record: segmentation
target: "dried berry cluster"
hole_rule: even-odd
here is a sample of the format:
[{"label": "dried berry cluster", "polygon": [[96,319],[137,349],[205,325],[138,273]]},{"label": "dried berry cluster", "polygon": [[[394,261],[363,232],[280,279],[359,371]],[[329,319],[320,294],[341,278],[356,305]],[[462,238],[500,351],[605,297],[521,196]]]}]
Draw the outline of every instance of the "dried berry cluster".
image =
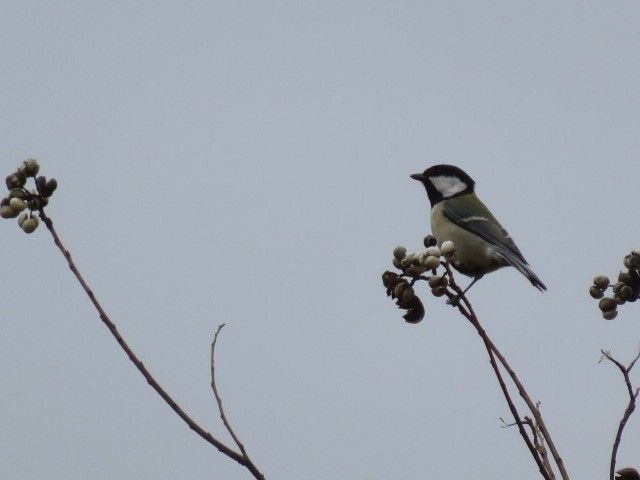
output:
[{"label": "dried berry cluster", "polygon": [[[6,177],[6,186],[10,193],[0,201],[0,216],[6,219],[18,217],[18,225],[25,233],[31,233],[39,226],[39,219],[36,212],[48,204],[48,199],[57,188],[57,182],[53,178],[48,180],[43,176],[36,177],[40,168],[38,162],[33,159],[27,159],[15,171]],[[33,178],[36,188],[29,190],[25,186],[29,178]]]},{"label": "dried berry cluster", "polygon": [[[598,275],[594,278],[593,283],[589,290],[590,295],[595,299],[600,299],[599,306],[604,319],[611,320],[617,316],[617,306],[629,302],[634,302],[639,298],[640,292],[640,251],[635,250],[624,257],[623,264],[627,271],[620,271],[617,282],[612,284],[607,276],[603,275]],[[612,296],[604,297],[604,293],[610,286],[612,290]]]},{"label": "dried berry cluster", "polygon": [[[436,245],[436,238],[429,234],[424,240],[426,250],[421,252],[408,254],[406,248],[401,246],[394,248],[392,265],[400,272],[385,271],[381,277],[388,296],[395,300],[399,308],[407,311],[403,317],[408,323],[418,323],[423,319],[425,312],[422,302],[416,295],[413,287],[416,282],[422,280],[427,281],[434,296],[441,297],[446,293],[448,284],[446,274],[438,275],[437,270],[441,265],[441,256],[450,259],[455,253],[455,248],[452,242],[448,241],[444,242],[439,249]],[[428,271],[431,275],[425,275]]]}]

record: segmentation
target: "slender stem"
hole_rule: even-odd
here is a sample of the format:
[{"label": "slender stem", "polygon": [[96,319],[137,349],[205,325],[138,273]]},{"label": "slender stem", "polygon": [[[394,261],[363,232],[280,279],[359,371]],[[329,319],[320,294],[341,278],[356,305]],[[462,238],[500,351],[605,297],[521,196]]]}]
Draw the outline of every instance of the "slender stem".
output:
[{"label": "slender stem", "polygon": [[563,480],[570,480],[563,462],[540,413],[538,408],[529,396],[520,380],[505,358],[497,348],[490,340],[491,345],[498,359],[510,376],[517,388],[519,393],[529,408],[538,426],[543,437],[546,441],[556,464],[557,465]]},{"label": "slender stem", "polygon": [[[537,426],[534,422],[529,416],[525,416],[522,423],[528,425],[531,429],[533,437],[533,444],[536,449],[539,453],[543,463],[547,471],[553,475],[551,466],[549,462],[548,456],[546,450],[544,439],[541,435]],[[503,428],[510,427],[516,425],[515,421],[514,423],[509,424],[505,424]]]},{"label": "slender stem", "polygon": [[[534,437],[538,438],[539,440],[536,447],[539,452],[544,465],[547,471],[552,471],[552,467],[549,461],[544,436],[540,433],[540,429],[537,423],[532,422],[534,431]],[[535,404],[539,410],[539,402]]]},{"label": "slender stem", "polygon": [[228,447],[214,437],[193,420],[159,384],[136,355],[118,331],[116,326],[111,320],[82,276],[75,264],[70,253],[64,246],[54,228],[52,220],[45,214],[44,209],[39,208],[40,217],[51,234],[56,245],[66,259],[69,267],[99,314],[100,319],[104,323],[124,352],[150,385],[168,405],[187,425],[194,432],[217,449],[223,454],[232,459],[249,470],[254,477],[259,480],[264,480],[262,473],[250,462],[244,456]]},{"label": "slender stem", "polygon": [[552,471],[547,471],[541,458],[537,450],[531,441],[523,426],[518,412],[513,402],[497,365],[495,361],[494,352],[490,342],[487,342],[487,336],[486,332],[476,319],[472,312],[472,316],[468,318],[484,341],[485,346],[490,358],[490,362],[498,379],[501,389],[518,427],[520,432],[536,463],[543,477],[548,480],[553,480],[555,477]]},{"label": "slender stem", "polygon": [[215,377],[215,364],[214,355],[218,337],[225,324],[219,325],[215,333],[211,346],[211,356],[210,360],[211,370],[211,386],[218,408],[221,419],[225,427],[240,450],[241,453],[247,464],[252,466],[257,472],[257,469],[250,458],[243,444],[235,433],[226,416],[223,406],[222,400],[217,388]]}]

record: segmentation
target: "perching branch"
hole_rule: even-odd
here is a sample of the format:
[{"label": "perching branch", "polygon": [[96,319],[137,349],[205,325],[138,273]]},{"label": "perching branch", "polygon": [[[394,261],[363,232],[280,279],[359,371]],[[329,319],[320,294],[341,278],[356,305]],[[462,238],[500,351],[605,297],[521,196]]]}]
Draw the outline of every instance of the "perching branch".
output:
[{"label": "perching branch", "polygon": [[[504,366],[506,362],[479,322],[475,313],[470,303],[459,286],[455,281],[454,277],[448,262],[446,261],[441,263],[446,270],[449,280],[449,284],[456,294],[446,291],[449,300],[457,300],[455,303],[462,314],[474,327],[482,339],[488,354],[490,362],[506,401],[521,435],[525,443],[538,467],[541,474],[546,480],[555,480],[554,472],[545,467],[543,460],[524,427],[524,423],[511,397],[495,359],[497,355]],[[510,367],[507,370],[513,378],[516,375]]]},{"label": "perching branch", "polygon": [[[449,261],[456,256],[455,245],[450,241],[445,241],[438,248],[436,238],[432,235],[427,235],[424,239],[425,251],[408,254],[405,247],[399,246],[394,249],[392,264],[401,272],[385,271],[382,276],[382,282],[386,290],[387,296],[391,297],[399,308],[407,312],[403,317],[407,323],[419,323],[424,316],[425,310],[421,301],[415,293],[414,288],[417,282],[423,280],[427,282],[433,296],[438,297],[447,296],[449,304],[457,308],[460,312],[472,325],[482,339],[500,387],[520,433],[544,480],[555,480],[555,475],[547,453],[547,446],[563,480],[569,480],[563,461],[556,448],[539,410],[539,404],[534,403],[516,374],[500,351],[489,337],[479,321],[469,300],[456,282]],[[533,440],[524,427],[527,423],[517,409],[508,389],[498,362],[508,374],[531,413],[532,417],[531,424]],[[444,274],[437,273],[440,267],[444,268]]]},{"label": "perching branch", "polygon": [[636,407],[636,400],[640,392],[640,386],[634,390],[630,380],[629,374],[631,370],[640,357],[640,351],[630,364],[626,367],[614,358],[609,351],[601,350],[602,355],[602,359],[606,359],[613,363],[622,373],[627,389],[629,397],[629,401],[618,427],[612,449],[610,464],[610,480],[615,480],[615,468],[617,453],[621,440],[622,434],[627,422],[634,411]]},{"label": "perching branch", "polygon": [[[69,267],[99,314],[100,319],[104,323],[127,356],[144,377],[148,383],[180,418],[198,435],[217,449],[223,454],[245,467],[256,480],[265,480],[264,476],[251,461],[241,447],[241,453],[236,452],[214,437],[191,418],[159,384],[132,350],[117,329],[115,324],[111,320],[84,279],[75,264],[70,253],[64,246],[54,228],[52,220],[45,213],[43,207],[39,207],[40,217],[53,237],[54,242],[67,261]],[[234,435],[234,440],[240,445],[237,440]]]},{"label": "perching branch", "polygon": [[527,405],[530,411],[533,416],[543,438],[546,442],[557,466],[563,480],[569,480],[569,476],[564,466],[563,460],[560,456],[541,415],[537,404],[533,402],[520,380],[505,358],[481,326],[469,301],[464,294],[453,278],[453,274],[448,262],[444,262],[450,281],[451,286],[465,305],[468,310],[466,317],[476,329],[488,348],[490,348],[508,373],[517,388],[520,395]]}]

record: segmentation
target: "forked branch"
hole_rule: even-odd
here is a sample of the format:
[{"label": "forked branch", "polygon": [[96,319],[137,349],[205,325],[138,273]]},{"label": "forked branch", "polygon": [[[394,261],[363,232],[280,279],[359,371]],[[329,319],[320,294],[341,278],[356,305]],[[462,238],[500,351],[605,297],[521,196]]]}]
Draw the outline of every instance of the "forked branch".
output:
[{"label": "forked branch", "polygon": [[[53,223],[41,207],[39,211],[40,217],[53,237],[54,242],[67,261],[69,267],[99,314],[99,317],[109,330],[117,342],[133,364],[144,377],[148,383],[177,415],[185,422],[190,429],[225,455],[246,468],[256,480],[265,480],[264,476],[248,457],[234,433],[232,435],[241,452],[239,453],[224,444],[203,428],[190,417],[155,379],[120,334],[116,326],[107,314],[86,282],[75,264],[70,253],[63,244],[54,228]],[[219,408],[223,418],[221,402],[218,402]],[[229,429],[228,425],[225,421],[225,425]]]},{"label": "forked branch", "polygon": [[610,480],[615,480],[615,468],[617,453],[620,444],[623,431],[631,415],[634,411],[636,407],[636,400],[640,392],[640,387],[634,389],[631,382],[629,374],[633,367],[640,357],[640,351],[629,365],[625,367],[624,365],[613,357],[609,351],[601,350],[602,355],[602,359],[606,359],[613,363],[621,372],[623,376],[629,397],[629,400],[623,416],[620,421],[613,444],[610,463]]},{"label": "forked branch", "polygon": [[249,465],[257,471],[257,469],[247,453],[247,452],[243,444],[239,439],[229,422],[224,411],[222,400],[217,388],[215,377],[215,349],[219,335],[225,324],[220,324],[215,332],[211,347],[211,356],[210,360],[211,372],[211,386],[218,408],[221,419],[225,427],[238,447],[247,465]]}]

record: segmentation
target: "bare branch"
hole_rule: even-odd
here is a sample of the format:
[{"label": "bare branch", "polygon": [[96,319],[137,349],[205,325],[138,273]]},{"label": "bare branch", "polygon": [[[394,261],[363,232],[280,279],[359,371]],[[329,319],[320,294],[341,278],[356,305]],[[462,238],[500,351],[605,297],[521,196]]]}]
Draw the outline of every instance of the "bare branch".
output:
[{"label": "bare branch", "polygon": [[629,401],[626,408],[617,430],[612,449],[610,464],[610,480],[615,480],[615,468],[617,453],[620,444],[623,431],[631,415],[634,411],[636,407],[636,400],[640,392],[640,387],[634,390],[630,380],[629,373],[637,361],[640,357],[640,352],[627,367],[613,357],[609,351],[601,350],[602,358],[610,361],[620,370],[623,376],[629,397]]},{"label": "bare branch", "polygon": [[549,432],[539,411],[538,404],[534,403],[528,394],[515,372],[508,363],[506,359],[493,343],[490,339],[492,347],[497,357],[505,369],[509,374],[512,380],[516,386],[520,395],[527,405],[535,420],[535,423],[543,438],[546,442],[563,479],[564,480],[570,480],[564,465],[563,461],[556,448]]},{"label": "bare branch", "polygon": [[44,209],[39,208],[40,217],[53,237],[54,242],[67,261],[69,267],[97,311],[101,320],[106,326],[122,349],[147,382],[179,417],[187,424],[190,429],[225,455],[248,469],[256,480],[265,480],[263,475],[245,456],[233,450],[217,439],[195,422],[159,384],[136,355],[121,335],[103,308],[77,268],[70,253],[63,244],[54,228],[52,220],[45,214]]},{"label": "bare branch", "polygon": [[221,419],[225,427],[240,450],[241,453],[247,464],[252,466],[257,469],[248,455],[244,446],[235,433],[226,416],[224,410],[221,397],[218,391],[215,378],[215,362],[214,357],[216,344],[220,333],[225,324],[220,324],[215,332],[211,347],[211,358],[210,362],[211,366],[211,386],[218,408]]}]

